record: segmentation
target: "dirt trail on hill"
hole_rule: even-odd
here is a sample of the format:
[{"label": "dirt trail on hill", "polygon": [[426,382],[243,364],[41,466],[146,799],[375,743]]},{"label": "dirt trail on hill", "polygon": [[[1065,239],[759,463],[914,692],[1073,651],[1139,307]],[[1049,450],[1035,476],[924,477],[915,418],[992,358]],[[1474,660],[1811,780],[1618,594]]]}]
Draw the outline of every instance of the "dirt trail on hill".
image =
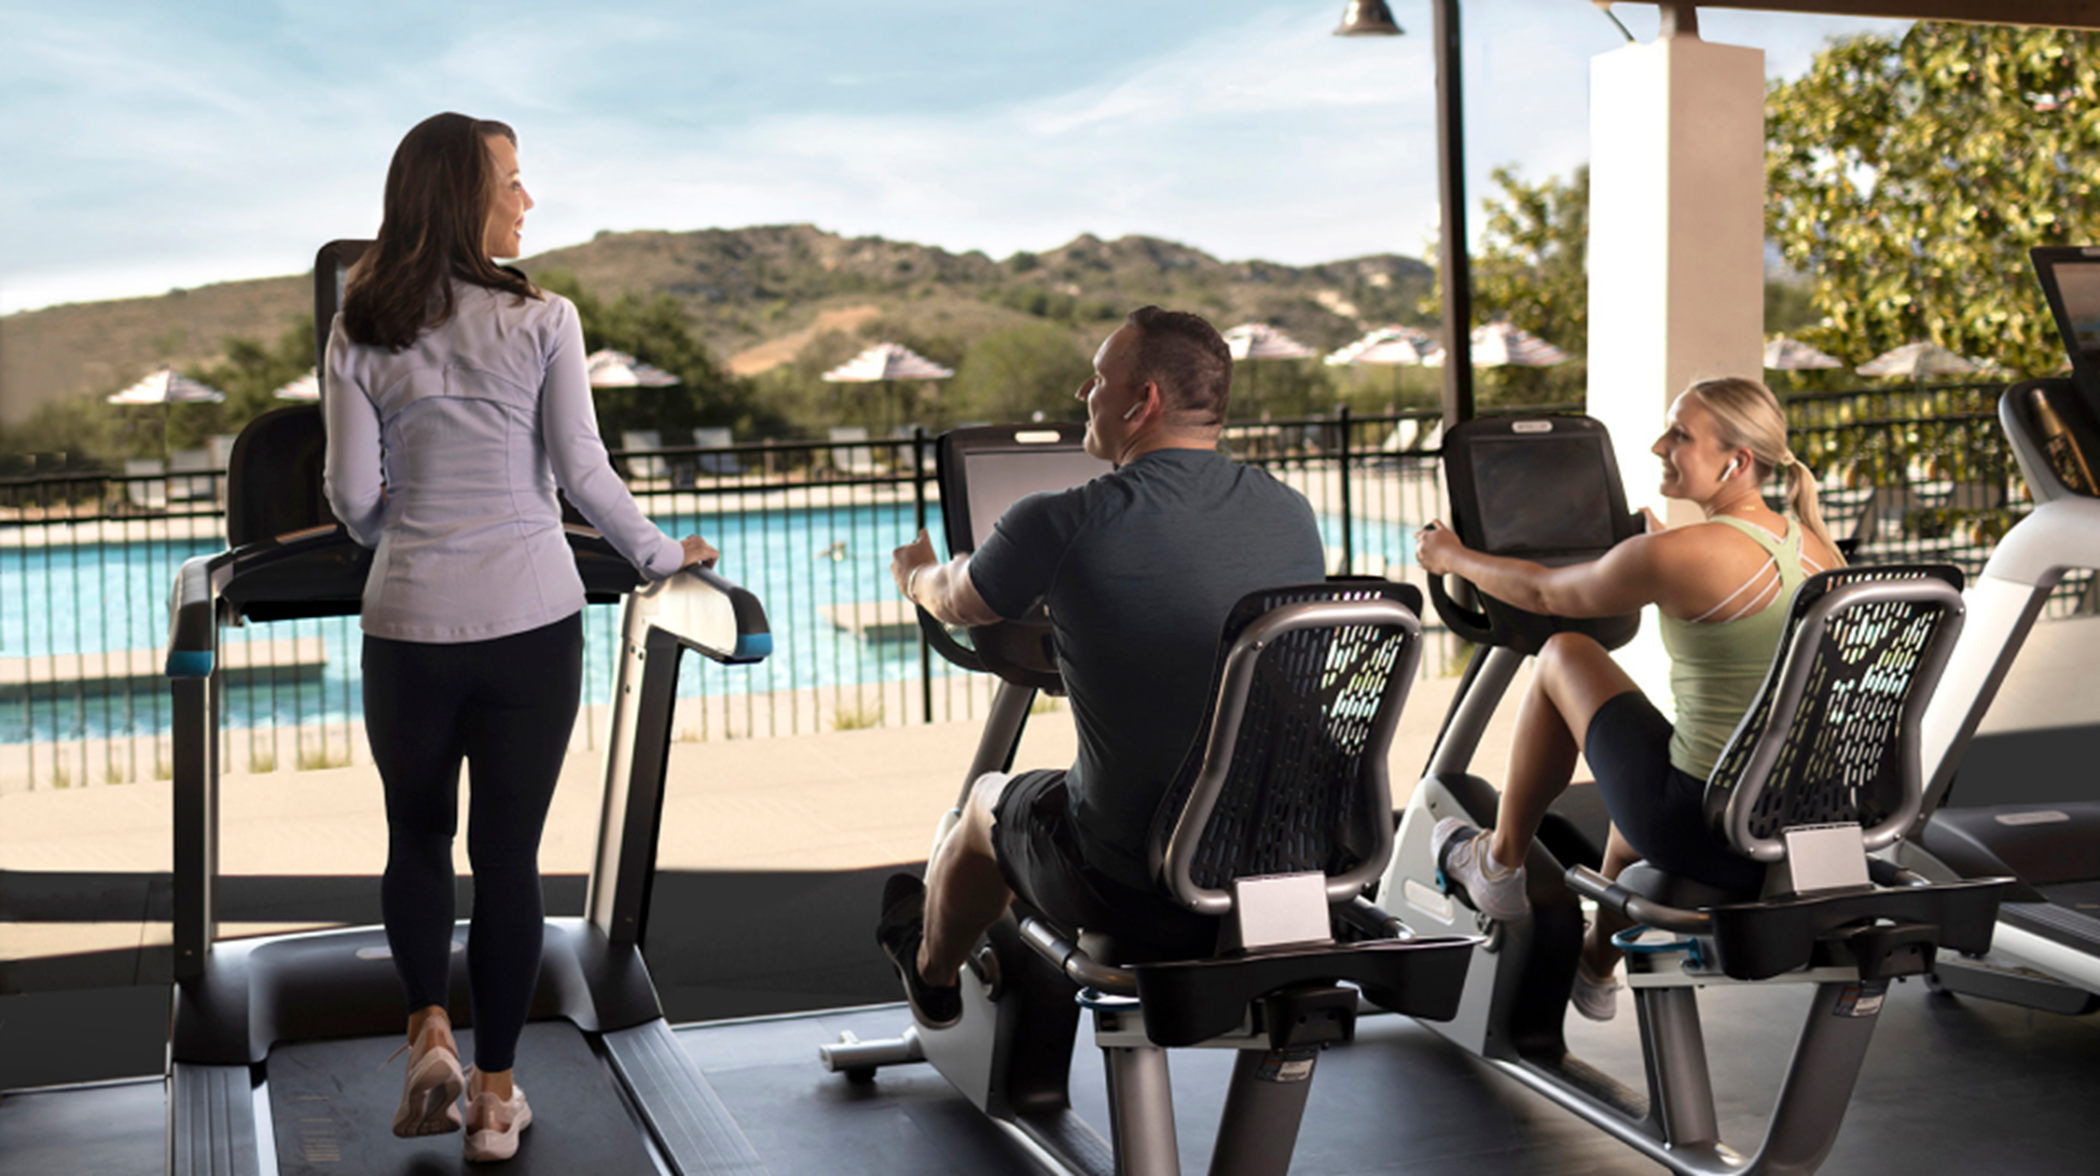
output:
[{"label": "dirt trail on hill", "polygon": [[861,305],[845,308],[821,311],[812,326],[738,352],[728,360],[729,371],[738,376],[752,376],[791,361],[801,350],[823,333],[830,331],[852,333],[881,314],[880,308],[874,305]]}]

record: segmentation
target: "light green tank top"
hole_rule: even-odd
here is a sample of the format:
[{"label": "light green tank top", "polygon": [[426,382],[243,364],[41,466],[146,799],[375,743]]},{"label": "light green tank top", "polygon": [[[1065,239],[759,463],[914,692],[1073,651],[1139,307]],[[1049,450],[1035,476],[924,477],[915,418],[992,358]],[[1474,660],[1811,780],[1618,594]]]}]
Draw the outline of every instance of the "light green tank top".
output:
[{"label": "light green tank top", "polygon": [[1791,522],[1785,538],[1776,538],[1755,525],[1726,515],[1711,521],[1727,524],[1749,537],[1775,559],[1781,580],[1779,594],[1769,605],[1750,615],[1724,622],[1692,622],[1661,616],[1660,625],[1664,646],[1671,658],[1671,683],[1677,713],[1670,749],[1672,766],[1704,781],[1763,683],[1784,628],[1794,592],[1805,578],[1801,564],[1801,526]]}]

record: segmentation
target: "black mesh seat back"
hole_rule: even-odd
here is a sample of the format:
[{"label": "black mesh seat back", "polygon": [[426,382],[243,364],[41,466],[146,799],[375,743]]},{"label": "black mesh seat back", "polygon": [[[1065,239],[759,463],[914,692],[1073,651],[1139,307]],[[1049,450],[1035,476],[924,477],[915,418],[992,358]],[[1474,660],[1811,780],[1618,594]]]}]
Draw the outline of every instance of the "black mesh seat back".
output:
[{"label": "black mesh seat back", "polygon": [[227,524],[229,546],[237,549],[253,542],[319,526],[332,526],[338,522],[327,502],[323,486],[326,438],[321,409],[317,404],[303,404],[274,410],[256,417],[239,434],[229,458]]},{"label": "black mesh seat back", "polygon": [[[1893,839],[1915,814],[1923,786],[1917,747],[1917,724],[1958,628],[1960,571],[1942,564],[1837,569],[1808,578],[1794,596],[1783,636],[1761,690],[1717,762],[1706,792],[1707,815],[1718,833],[1739,852],[1768,863],[1784,857],[1783,831],[1794,826],[1857,822],[1873,849]],[[1789,699],[1790,665],[1807,658],[1798,698]],[[1844,589],[1880,584],[1889,590],[1864,599]],[[1827,611],[1830,599],[1850,601]]]},{"label": "black mesh seat back", "polygon": [[[1287,631],[1260,650],[1230,758],[1227,779],[1201,834],[1190,880],[1208,890],[1228,890],[1234,878],[1311,871],[1340,875],[1363,863],[1379,844],[1390,845],[1390,801],[1384,774],[1391,734],[1418,655],[1416,633],[1391,623],[1325,626]],[[1418,614],[1421,593],[1413,587],[1380,580],[1345,580],[1250,593],[1229,614],[1212,680],[1213,706],[1154,818],[1151,860],[1158,873],[1204,766],[1230,651],[1249,626],[1280,607],[1308,602],[1391,600]],[[1375,788],[1382,798],[1373,803],[1367,790]]]}]

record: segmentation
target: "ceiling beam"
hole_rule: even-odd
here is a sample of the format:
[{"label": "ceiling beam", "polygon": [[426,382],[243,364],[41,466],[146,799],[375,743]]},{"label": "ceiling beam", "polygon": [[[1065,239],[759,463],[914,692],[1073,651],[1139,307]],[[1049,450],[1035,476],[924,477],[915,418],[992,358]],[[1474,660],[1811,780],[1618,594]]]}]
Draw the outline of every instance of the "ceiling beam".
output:
[{"label": "ceiling beam", "polygon": [[[2089,29],[2100,30],[2100,0],[1717,0],[1696,3],[1696,7],[1903,19]],[[1633,2],[1667,4],[1669,0],[1633,0]]]}]

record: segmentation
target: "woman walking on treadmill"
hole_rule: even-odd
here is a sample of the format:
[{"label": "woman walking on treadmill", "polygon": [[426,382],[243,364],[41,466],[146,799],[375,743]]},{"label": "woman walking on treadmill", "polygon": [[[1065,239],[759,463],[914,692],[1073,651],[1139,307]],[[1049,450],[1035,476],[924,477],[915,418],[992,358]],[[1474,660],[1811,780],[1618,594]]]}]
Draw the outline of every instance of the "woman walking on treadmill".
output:
[{"label": "woman walking on treadmill", "polygon": [[[1530,912],[1523,865],[1548,807],[1571,782],[1578,752],[1588,760],[1614,821],[1603,870],[1609,878],[1642,857],[1664,869],[1728,889],[1754,889],[1763,879],[1763,866],[1732,854],[1706,827],[1703,791],[1719,754],[1760,688],[1782,633],[1794,590],[1808,575],[1844,564],[1819,516],[1814,480],[1788,448],[1785,418],[1773,393],[1753,380],[1725,378],[1694,383],[1670,408],[1668,429],[1651,449],[1663,463],[1662,495],[1699,506],[1707,522],[1667,530],[1649,513],[1650,533],[1621,543],[1596,562],[1556,568],[1474,552],[1435,522],[1416,536],[1420,564],[1429,573],[1459,575],[1497,599],[1537,613],[1574,618],[1610,617],[1657,605],[1678,714],[1673,727],[1597,641],[1585,635],[1560,632],[1546,642],[1519,710],[1495,829],[1485,834],[1455,817],[1439,821],[1432,839],[1437,862],[1480,912],[1502,921],[1523,918]],[[1609,1020],[1616,1008],[1614,974],[1620,955],[1602,918],[1587,931],[1571,999],[1577,1010],[1592,1020]],[[1768,508],[1760,487],[1778,471],[1786,475],[1792,521]]]},{"label": "woman walking on treadmill", "polygon": [[[515,132],[501,123],[442,113],[412,128],[396,150],[386,180],[383,227],[351,274],[326,356],[327,497],[358,543],[377,549],[362,600],[364,713],[373,757],[384,783],[390,841],[381,899],[390,948],[407,997],[409,1067],[392,1131],[406,1138],[461,1129],[460,1094],[467,1094],[465,1158],[496,1161],[513,1155],[532,1114],[513,1076],[514,1051],[535,990],[544,925],[537,857],[540,836],[579,706],[584,590],[562,529],[556,487],[649,579],[717,558],[703,538],[669,539],[645,517],[612,470],[596,428],[576,308],[491,259],[518,257],[524,213],[534,206],[519,177]],[[447,1011],[456,881],[452,858],[461,759],[469,764],[474,794],[467,839],[476,893],[467,950],[474,1025],[474,1066],[463,1075]]]}]

